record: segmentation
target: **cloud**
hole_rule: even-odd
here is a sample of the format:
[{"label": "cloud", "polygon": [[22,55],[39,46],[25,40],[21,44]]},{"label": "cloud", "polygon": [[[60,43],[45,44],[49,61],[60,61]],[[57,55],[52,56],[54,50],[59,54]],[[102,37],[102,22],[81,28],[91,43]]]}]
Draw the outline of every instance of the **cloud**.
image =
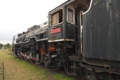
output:
[{"label": "cloud", "polygon": [[27,29],[33,25],[38,24],[38,25],[48,20],[47,18],[48,14],[49,11],[58,6],[62,3],[66,1],[67,0],[46,0],[48,1],[44,0],[0,0],[0,42],[6,43],[8,42],[12,42],[12,37],[16,34],[20,33],[27,30]]}]

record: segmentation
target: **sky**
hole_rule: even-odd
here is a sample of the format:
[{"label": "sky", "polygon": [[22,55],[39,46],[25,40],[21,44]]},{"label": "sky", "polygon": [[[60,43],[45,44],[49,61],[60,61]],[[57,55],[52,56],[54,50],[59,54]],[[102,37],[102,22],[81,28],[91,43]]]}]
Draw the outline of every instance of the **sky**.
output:
[{"label": "sky", "polygon": [[11,45],[13,36],[19,33],[23,33],[22,32],[27,30],[30,27],[34,25],[38,25],[43,23],[47,21],[48,21],[48,12],[61,4],[66,1],[68,0],[0,0],[0,43],[7,44],[5,43],[10,43]]}]

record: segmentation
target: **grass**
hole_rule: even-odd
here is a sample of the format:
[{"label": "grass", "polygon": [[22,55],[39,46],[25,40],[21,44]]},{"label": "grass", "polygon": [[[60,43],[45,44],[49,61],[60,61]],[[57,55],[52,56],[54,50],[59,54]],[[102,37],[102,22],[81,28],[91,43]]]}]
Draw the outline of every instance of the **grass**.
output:
[{"label": "grass", "polygon": [[9,49],[5,49],[7,50],[1,50],[4,52],[11,55],[14,53]]},{"label": "grass", "polygon": [[[22,78],[17,80],[21,80],[21,79],[24,80],[76,80],[74,78],[66,76],[62,74],[54,72],[51,72],[51,70],[46,69],[42,67],[40,67],[33,65],[28,62],[17,58],[13,56],[7,55],[6,54],[3,58],[5,57],[7,60],[12,61],[11,64],[12,62],[12,66],[16,66],[17,68],[17,72],[19,68],[20,69],[21,69],[19,72],[19,74],[23,74],[21,75],[28,77],[24,79],[22,79]],[[8,50],[2,50],[3,54],[4,53],[12,54],[12,52]],[[17,74],[13,74],[14,76]],[[24,74],[26,75],[23,75]]]},{"label": "grass", "polygon": [[54,75],[55,80],[76,80],[73,78],[69,78],[65,76],[60,74],[55,74],[57,75]]}]

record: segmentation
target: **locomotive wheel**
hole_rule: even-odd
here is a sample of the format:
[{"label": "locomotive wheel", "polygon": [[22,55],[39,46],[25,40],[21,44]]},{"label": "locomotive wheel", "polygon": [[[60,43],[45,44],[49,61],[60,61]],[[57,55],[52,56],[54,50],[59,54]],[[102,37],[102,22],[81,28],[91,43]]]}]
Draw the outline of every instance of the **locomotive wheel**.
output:
[{"label": "locomotive wheel", "polygon": [[17,50],[17,54],[19,58],[21,57],[20,52],[21,51]]},{"label": "locomotive wheel", "polygon": [[24,60],[27,60],[27,53],[25,51],[25,55]]},{"label": "locomotive wheel", "polygon": [[75,63],[73,66],[73,63],[69,61],[70,62],[66,62],[66,64],[64,66],[65,72],[70,76],[77,76],[77,71]]},{"label": "locomotive wheel", "polygon": [[16,58],[17,57],[19,56],[17,55],[18,53],[14,48],[13,50],[13,54]]},{"label": "locomotive wheel", "polygon": [[65,66],[64,64],[64,69],[66,73],[70,76],[72,72],[72,69],[70,67],[70,63],[68,62],[66,62]]},{"label": "locomotive wheel", "polygon": [[67,75],[71,76],[73,72],[73,69],[69,66],[71,66],[71,63],[70,62],[67,54],[66,53],[63,57],[64,61],[63,62],[64,66],[63,64],[64,69],[67,74]]},{"label": "locomotive wheel", "polygon": [[53,64],[55,64],[53,68],[51,68],[55,71],[57,71],[61,69],[61,65],[60,64],[62,63],[57,62],[55,63]]},{"label": "locomotive wheel", "polygon": [[20,50],[19,55],[19,56],[21,59],[25,59],[24,58],[21,54],[22,52]]},{"label": "locomotive wheel", "polygon": [[53,66],[52,70],[53,69],[55,71],[57,71],[61,69],[61,64],[62,66],[61,62],[58,61],[59,58],[57,57],[55,57],[54,60],[51,61],[51,63]]},{"label": "locomotive wheel", "polygon": [[41,56],[38,52],[38,54],[36,54],[36,59],[38,59],[34,62],[37,64],[41,64]]},{"label": "locomotive wheel", "polygon": [[32,57],[32,53],[30,53],[29,56],[29,62],[33,62],[32,58],[31,60]]}]

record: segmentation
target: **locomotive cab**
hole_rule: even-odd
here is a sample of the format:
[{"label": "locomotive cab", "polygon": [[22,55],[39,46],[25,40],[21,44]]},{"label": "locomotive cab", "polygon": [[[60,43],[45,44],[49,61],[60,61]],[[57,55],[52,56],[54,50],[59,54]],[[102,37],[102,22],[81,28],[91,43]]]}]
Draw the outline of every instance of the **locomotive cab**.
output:
[{"label": "locomotive cab", "polygon": [[49,35],[48,42],[52,42],[65,41],[74,41],[78,40],[77,37],[78,37],[77,32],[79,31],[76,29],[80,29],[77,27],[80,27],[81,23],[79,22],[81,22],[80,17],[80,11],[85,11],[89,8],[90,0],[69,0],[66,2],[54,9],[49,12],[49,32],[48,30]]},{"label": "locomotive cab", "polygon": [[72,65],[67,65],[65,64],[69,64],[69,60],[70,60],[72,64],[76,64],[76,62],[79,62],[79,56],[82,51],[82,33],[82,27],[81,29],[82,21],[82,15],[79,15],[83,12],[85,12],[89,9],[91,1],[92,0],[69,0],[54,9],[49,12],[49,19],[48,34],[49,50],[48,55],[49,53],[50,57],[49,62],[51,62],[51,66],[53,66],[57,69],[59,69],[60,65],[64,64],[65,71],[68,73],[72,73],[67,69],[71,67],[69,66],[74,66]]}]

